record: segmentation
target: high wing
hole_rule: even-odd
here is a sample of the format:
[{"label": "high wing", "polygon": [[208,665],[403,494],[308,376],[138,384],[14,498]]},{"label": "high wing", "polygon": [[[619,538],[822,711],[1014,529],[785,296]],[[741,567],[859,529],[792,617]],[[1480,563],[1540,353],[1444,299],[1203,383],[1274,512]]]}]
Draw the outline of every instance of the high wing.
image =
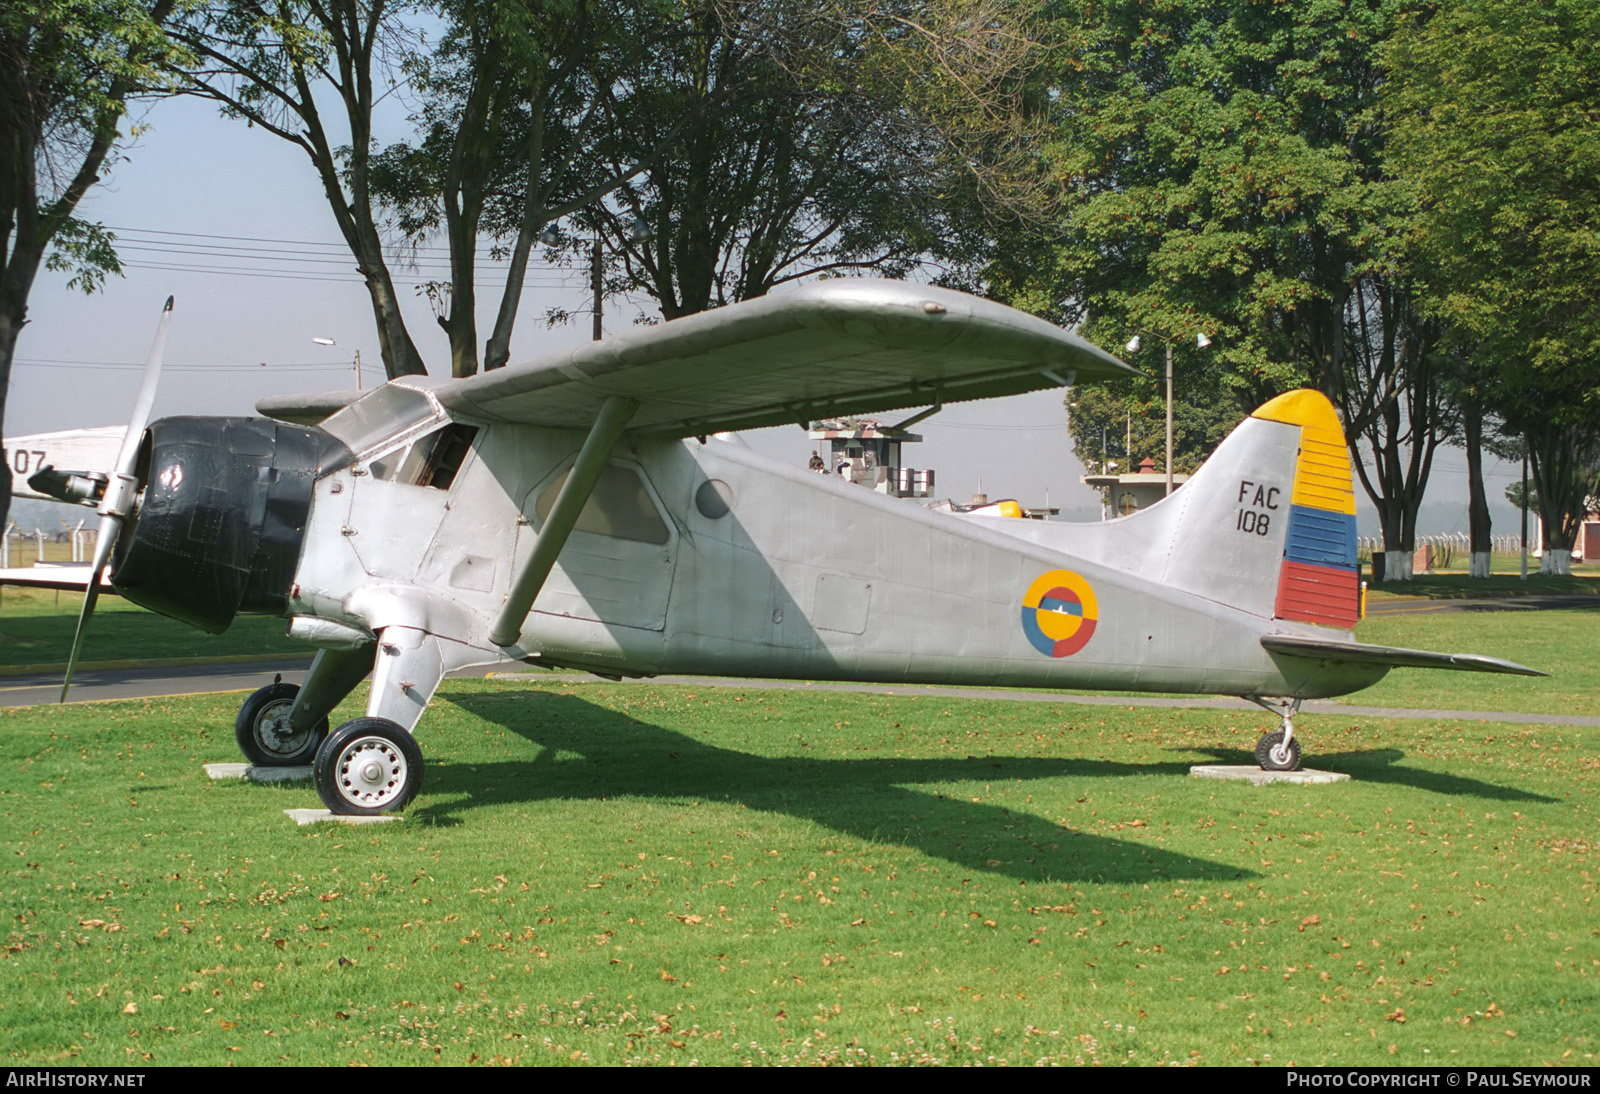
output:
[{"label": "high wing", "polygon": [[[474,418],[560,428],[586,427],[610,397],[637,403],[628,432],[686,436],[801,422],[824,417],[1011,395],[1039,389],[1141,373],[1055,325],[1000,304],[954,291],[899,281],[835,279],[625,333],[460,381],[404,381],[429,388],[447,409]],[[307,422],[342,405],[338,397],[265,399],[257,408],[270,416]]]}]

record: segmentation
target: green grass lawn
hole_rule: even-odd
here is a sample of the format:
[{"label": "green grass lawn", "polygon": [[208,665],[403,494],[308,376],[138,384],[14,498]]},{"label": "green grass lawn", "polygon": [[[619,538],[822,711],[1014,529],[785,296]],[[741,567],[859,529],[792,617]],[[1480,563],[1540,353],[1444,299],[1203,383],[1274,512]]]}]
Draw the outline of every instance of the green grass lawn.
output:
[{"label": "green grass lawn", "polygon": [[[101,595],[86,636],[82,656],[85,662],[147,658],[234,657],[277,654],[310,656],[306,647],[287,638],[284,619],[260,616],[240,616],[222,635],[212,635],[136,606],[114,595]],[[0,667],[63,664],[68,658],[82,603],[82,594],[7,587],[0,592]]]},{"label": "green grass lawn", "polygon": [[1487,579],[1471,579],[1464,573],[1421,574],[1408,582],[1369,584],[1368,595],[1369,603],[1418,597],[1430,599],[1468,599],[1534,595],[1600,595],[1600,575],[1588,573],[1565,576],[1543,576],[1532,572],[1525,581],[1515,574],[1493,574]]},{"label": "green grass lawn", "polygon": [[1600,660],[1595,656],[1600,629],[1600,614],[1593,611],[1535,611],[1527,612],[1454,612],[1369,618],[1358,625],[1354,633],[1361,642],[1453,653],[1477,653],[1500,657],[1549,673],[1549,678],[1420,669],[1394,669],[1375,686],[1345,697],[1343,701],[1364,705],[1563,714],[1600,715]]},{"label": "green grass lawn", "polygon": [[280,810],[316,804],[312,789],[208,782],[201,761],[234,759],[231,725],[238,695],[0,712],[7,992],[0,993],[0,1050],[9,1064],[823,1063],[1596,1064],[1600,1057],[1597,817],[1600,777],[1593,730],[1319,716],[1300,719],[1322,765],[1356,776],[1338,786],[1260,788],[1188,778],[1191,762],[1241,761],[1269,719],[1258,713],[1108,710],[944,699],[596,684],[543,687],[494,680],[448,683],[420,734],[430,764],[422,794],[401,824],[295,829]]},{"label": "green grass lawn", "polygon": [[1575,563],[1568,577],[1544,576],[1538,573],[1539,559],[1530,559],[1530,571],[1526,579],[1520,576],[1521,557],[1498,554],[1491,556],[1491,577],[1484,579],[1470,578],[1466,573],[1464,557],[1457,554],[1455,567],[1418,575],[1408,582],[1371,583],[1370,561],[1362,562],[1362,577],[1369,581],[1368,601],[1377,602],[1397,598],[1420,597],[1435,599],[1451,599],[1563,594],[1600,594],[1600,563]]}]

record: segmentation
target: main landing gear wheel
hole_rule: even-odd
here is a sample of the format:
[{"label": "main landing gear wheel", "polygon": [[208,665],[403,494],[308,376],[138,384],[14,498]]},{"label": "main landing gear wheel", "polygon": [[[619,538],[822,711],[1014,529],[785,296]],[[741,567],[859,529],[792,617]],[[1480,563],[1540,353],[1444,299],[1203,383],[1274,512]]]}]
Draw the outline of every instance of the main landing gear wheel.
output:
[{"label": "main landing gear wheel", "polygon": [[342,724],[325,739],[318,750],[314,766],[314,778],[319,797],[333,814],[367,816],[400,811],[414,798],[420,788],[423,764],[420,750],[409,732],[386,718],[363,717]]},{"label": "main landing gear wheel", "polygon": [[1301,747],[1299,741],[1291,738],[1285,743],[1285,732],[1281,729],[1265,735],[1256,743],[1254,754],[1258,764],[1264,771],[1296,771],[1301,769]]},{"label": "main landing gear wheel", "polygon": [[289,716],[299,689],[297,685],[276,682],[256,690],[243,704],[236,719],[236,740],[242,752],[254,765],[266,767],[296,766],[310,763],[328,732],[329,722],[325,717],[312,729],[296,731],[291,727]]}]

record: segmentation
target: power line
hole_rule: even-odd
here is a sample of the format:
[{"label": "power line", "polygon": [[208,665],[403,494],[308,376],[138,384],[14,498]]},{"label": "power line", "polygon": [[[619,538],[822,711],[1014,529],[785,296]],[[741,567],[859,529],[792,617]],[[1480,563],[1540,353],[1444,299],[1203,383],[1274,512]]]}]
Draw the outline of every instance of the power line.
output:
[{"label": "power line", "polygon": [[[161,256],[175,255],[276,263],[304,263],[351,268],[355,260],[351,256],[319,257],[302,252],[286,251],[274,252],[195,248],[162,242],[151,244],[137,242],[124,244],[119,242],[119,251],[135,252]],[[448,262],[430,259],[423,262],[404,262],[400,267],[408,272],[414,272],[419,268],[429,268],[447,272],[452,268]],[[503,264],[481,259],[474,264],[474,270],[499,272],[506,268]],[[532,270],[534,277],[544,276],[554,271],[553,266]]]},{"label": "power line", "polygon": [[[277,240],[256,235],[214,235],[207,232],[170,232],[166,230],[107,226],[107,232],[125,232],[133,237],[153,237],[149,238],[130,238],[129,243],[164,243],[168,240],[216,240],[236,250],[291,253],[284,248],[319,248],[334,254],[349,254],[349,248],[343,243],[327,243],[314,240]],[[446,261],[451,257],[449,246],[419,245],[405,245],[405,250],[415,254],[436,254]],[[566,270],[561,266],[554,266],[530,257],[528,264],[529,269]],[[270,243],[269,248],[251,248],[244,243]],[[189,246],[206,246],[205,243],[193,243]],[[491,257],[485,261],[499,262]]]},{"label": "power line", "polygon": [[[299,281],[310,281],[347,284],[360,284],[362,280],[358,274],[334,275],[324,270],[310,271],[254,269],[249,267],[222,266],[205,264],[183,264],[129,261],[121,264],[126,268],[225,276],[236,276]],[[524,288],[571,288],[574,282],[557,278],[526,277],[523,281]],[[480,278],[475,281],[476,287],[484,289],[503,288],[507,282],[499,279],[489,280]],[[395,279],[403,284],[413,278],[400,277]]]},{"label": "power line", "polygon": [[[127,234],[116,239],[119,250],[141,257],[122,263],[125,268],[254,278],[360,284],[361,276],[353,269],[354,259],[342,244],[109,226],[108,231]],[[392,256],[392,276],[401,281],[417,278],[432,281],[446,281],[451,270],[448,248],[435,246],[407,246],[402,255]],[[522,283],[524,288],[570,289],[583,271],[530,259]],[[479,286],[490,291],[506,287],[508,263],[490,255],[476,255],[472,266]],[[214,260],[210,262],[184,262],[185,257]],[[344,267],[347,272],[335,274],[329,267]]]},{"label": "power line", "polygon": [[[187,372],[236,372],[268,370],[274,372],[348,372],[351,364],[347,361],[330,363],[313,362],[191,365],[165,364],[162,371]],[[56,369],[78,369],[104,371],[142,371],[146,364],[138,362],[78,361],[61,359],[19,358],[14,361],[14,366]]]}]

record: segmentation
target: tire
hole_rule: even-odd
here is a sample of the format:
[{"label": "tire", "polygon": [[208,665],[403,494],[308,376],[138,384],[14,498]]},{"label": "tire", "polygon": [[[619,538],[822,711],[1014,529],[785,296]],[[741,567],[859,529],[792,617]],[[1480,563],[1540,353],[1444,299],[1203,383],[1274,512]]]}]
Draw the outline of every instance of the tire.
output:
[{"label": "tire", "polygon": [[411,734],[394,722],[381,718],[363,717],[342,724],[325,739],[318,750],[314,766],[314,778],[319,797],[332,813],[339,815],[370,816],[399,811],[412,801],[420,788],[423,766],[421,753]]},{"label": "tire", "polygon": [[266,767],[298,766],[311,763],[328,731],[329,721],[325,718],[312,730],[295,733],[290,730],[288,716],[299,690],[298,685],[275,683],[258,689],[243,704],[236,719],[236,740],[243,754],[255,765]]},{"label": "tire", "polygon": [[1283,744],[1284,732],[1280,730],[1265,735],[1259,740],[1255,748],[1255,758],[1259,766],[1266,771],[1297,771],[1301,769],[1301,747],[1298,739],[1291,739],[1288,744],[1288,756],[1286,762],[1277,762],[1272,755],[1273,750]]}]

